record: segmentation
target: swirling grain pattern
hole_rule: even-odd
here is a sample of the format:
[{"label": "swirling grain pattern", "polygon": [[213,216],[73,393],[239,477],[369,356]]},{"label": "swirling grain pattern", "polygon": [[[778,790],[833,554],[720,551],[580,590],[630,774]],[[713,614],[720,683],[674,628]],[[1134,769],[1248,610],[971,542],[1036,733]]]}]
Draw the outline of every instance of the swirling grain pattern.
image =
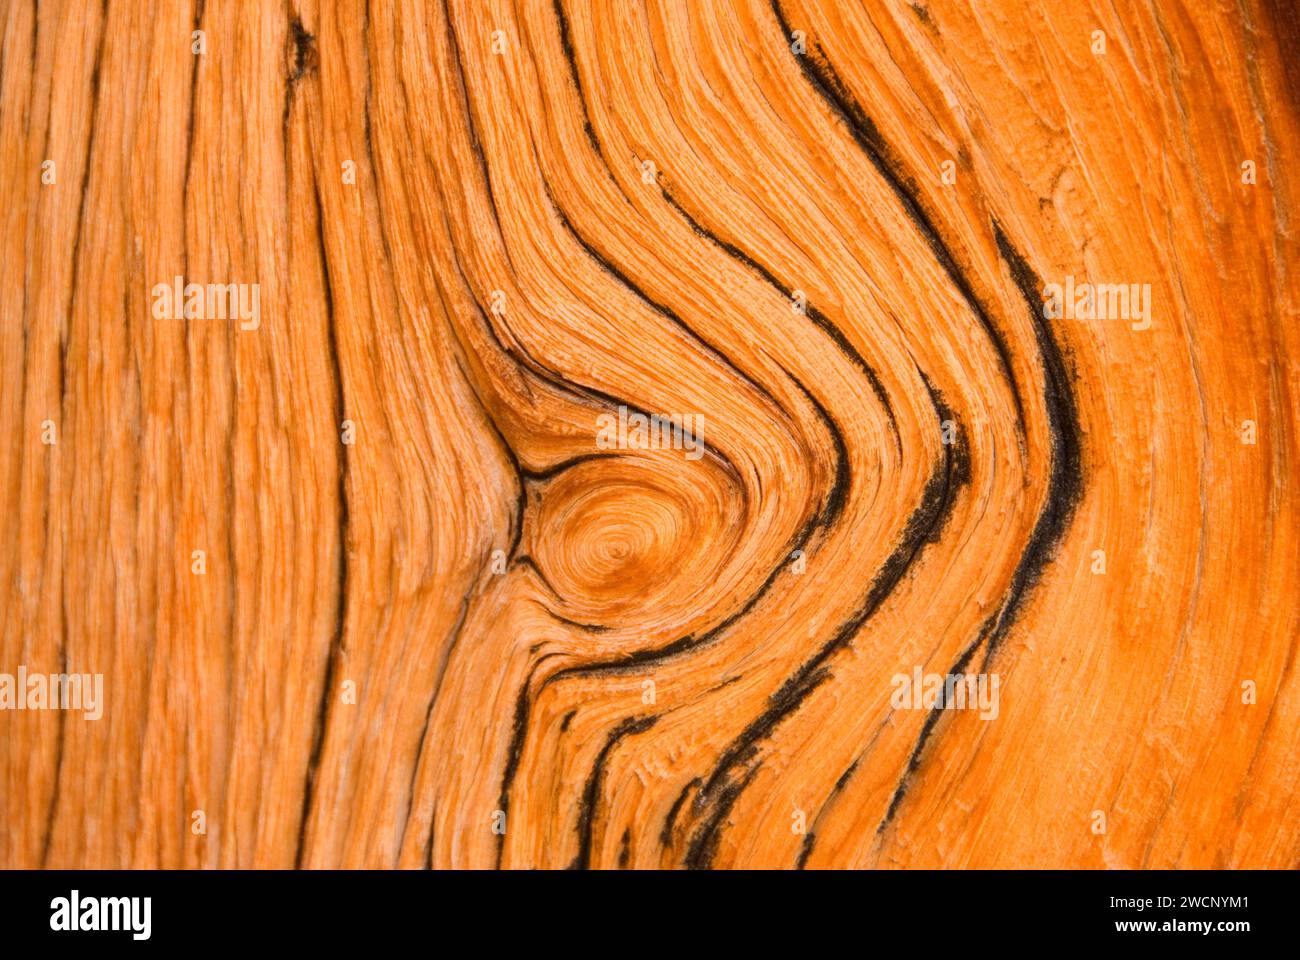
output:
[{"label": "swirling grain pattern", "polygon": [[[0,7],[0,156],[4,160],[0,508],[0,867],[1294,867],[1300,864],[1298,512],[1300,17],[1284,0],[1226,2],[702,0],[294,0],[278,3],[14,1]],[[83,677],[81,706],[40,701],[30,676]]]}]

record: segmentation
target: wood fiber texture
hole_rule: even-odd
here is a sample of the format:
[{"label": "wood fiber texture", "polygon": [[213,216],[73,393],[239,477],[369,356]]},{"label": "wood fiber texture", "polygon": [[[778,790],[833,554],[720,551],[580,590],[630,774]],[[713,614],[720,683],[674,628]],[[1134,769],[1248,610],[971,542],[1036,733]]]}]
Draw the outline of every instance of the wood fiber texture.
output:
[{"label": "wood fiber texture", "polygon": [[[1300,24],[1285,0],[866,0],[492,0],[296,2],[0,1],[0,435],[0,673],[15,678],[0,718],[0,867],[157,867],[1294,867],[1300,864],[1300,644],[1297,390],[1300,349]],[[15,677],[26,673],[103,675],[102,712],[39,708]],[[983,708],[899,695],[925,676],[968,675],[997,697]],[[215,316],[209,285],[237,285],[256,311]]]}]

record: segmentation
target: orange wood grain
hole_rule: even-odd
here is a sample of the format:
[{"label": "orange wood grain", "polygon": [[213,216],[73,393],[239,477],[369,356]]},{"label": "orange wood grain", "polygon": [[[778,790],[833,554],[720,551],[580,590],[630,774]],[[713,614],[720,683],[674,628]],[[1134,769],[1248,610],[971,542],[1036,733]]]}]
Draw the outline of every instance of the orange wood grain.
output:
[{"label": "orange wood grain", "polygon": [[[0,709],[0,867],[1294,867],[1300,864],[1300,18],[1286,1],[449,0],[159,4],[20,1],[0,5],[0,688],[5,674],[102,675],[103,711]],[[257,285],[257,320],[159,315],[158,284]],[[977,674],[995,709],[900,705],[897,677]],[[1051,308],[1052,289],[1107,285],[1134,292],[1128,317],[1104,287],[1096,312]],[[666,445],[627,442],[627,417],[655,415]]]}]

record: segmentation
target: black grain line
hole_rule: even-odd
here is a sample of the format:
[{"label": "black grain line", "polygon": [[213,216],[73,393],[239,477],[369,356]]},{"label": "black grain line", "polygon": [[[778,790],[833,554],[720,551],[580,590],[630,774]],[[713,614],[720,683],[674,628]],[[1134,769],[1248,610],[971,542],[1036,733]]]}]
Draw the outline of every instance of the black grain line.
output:
[{"label": "black grain line", "polygon": [[[306,772],[299,834],[295,856],[295,868],[301,868],[304,854],[308,824],[325,736],[330,716],[335,673],[344,649],[348,609],[349,573],[350,514],[346,486],[350,463],[346,445],[342,445],[337,493],[339,505],[339,550],[335,630],[331,641],[316,720],[312,749]],[[323,210],[317,181],[314,188],[317,234],[328,325],[331,367],[335,386],[335,414],[340,425],[345,418],[346,395],[339,357],[332,285],[323,226]]]},{"label": "black grain line", "polygon": [[[187,122],[182,201],[182,221],[181,225],[182,241],[182,255],[187,283],[190,275],[190,263],[188,239],[188,228],[186,215],[190,193],[190,183],[192,179],[194,131],[197,101],[197,84],[200,55],[191,53],[193,64],[191,73],[190,100]],[[197,0],[193,25],[193,31],[201,30],[206,0]],[[183,322],[188,326],[183,309],[180,313]]]},{"label": "black grain line", "polygon": [[[508,818],[510,794],[519,765],[526,736],[530,702],[529,690],[532,680],[532,672],[521,686],[516,702],[515,712],[498,801],[498,809]],[[504,834],[497,834],[496,866],[500,870],[504,851]]]},{"label": "black grain line", "polygon": [[621,849],[619,855],[618,864],[620,869],[626,869],[629,867],[631,855],[631,832],[630,828],[625,828],[620,844]]},{"label": "black grain line", "polygon": [[424,870],[433,870],[433,850],[436,828],[437,805],[435,801],[431,814],[429,835],[426,844],[424,855]]},{"label": "black grain line", "polygon": [[571,77],[583,109],[583,127],[588,139],[596,153],[603,158],[603,150],[593,127],[587,106],[585,92],[580,78],[568,20],[561,0],[553,0],[553,7],[558,23],[563,53],[569,66]]},{"label": "black grain line", "polygon": [[703,784],[702,778],[696,776],[687,783],[674,801],[669,810],[659,837],[661,845],[666,851],[672,847],[673,835],[677,818],[688,797],[692,790],[698,790]]},{"label": "black grain line", "polygon": [[801,870],[805,868],[815,846],[817,833],[816,828],[821,819],[823,813],[843,791],[860,765],[864,755],[860,754],[841,775],[834,785],[831,792],[820,806],[812,827],[805,836],[796,864],[796,869]]},{"label": "black grain line", "polygon": [[368,163],[377,185],[378,179],[372,135],[372,105],[373,82],[370,58],[371,26],[371,11],[370,0],[366,0],[363,11],[363,21],[361,31],[361,45],[365,58],[365,80],[363,126],[363,135]]},{"label": "black grain line", "polygon": [[[552,611],[548,611],[556,621],[587,633],[599,634],[609,632],[612,628],[606,625],[585,623],[557,614]],[[535,563],[533,568],[536,569]]]},{"label": "black grain line", "polygon": [[1081,498],[1083,490],[1081,423],[1070,377],[1062,352],[1042,314],[1040,294],[1042,283],[1024,257],[1009,240],[998,221],[994,220],[993,227],[998,248],[1025,302],[1033,327],[1043,366],[1043,391],[1051,449],[1051,466],[1046,499],[1012,579],[1012,583],[992,631],[984,662],[986,667],[1015,617],[1026,595],[1038,581],[1064,535]]},{"label": "black grain line", "polygon": [[626,737],[640,733],[653,727],[659,718],[654,715],[626,718],[610,734],[597,756],[586,784],[579,810],[578,822],[579,850],[569,869],[590,869],[594,819],[604,776],[604,767],[610,753],[619,742]]},{"label": "black grain line", "polygon": [[[839,424],[826,408],[798,378],[783,368],[786,375],[813,407],[830,434],[835,452],[835,478],[825,497],[817,523],[822,529],[829,529],[839,518],[845,506],[852,477],[846,440]],[[895,426],[891,412],[889,421]]]},{"label": "black grain line", "polygon": [[[494,190],[491,183],[487,160],[478,132],[478,124],[475,118],[475,111],[469,95],[469,87],[466,77],[458,37],[447,0],[442,0],[443,13],[447,23],[447,34],[452,53],[451,62],[455,65],[458,81],[458,88],[465,111],[467,131],[470,138],[470,145],[480,167],[480,175],[486,187],[487,196],[498,235],[504,238],[505,234],[502,228]],[[502,249],[512,272],[515,272],[513,264],[510,260],[508,251],[503,242]]]},{"label": "black grain line", "polygon": [[736,801],[757,775],[760,769],[758,764],[749,769],[745,776],[739,781],[728,784],[718,795],[713,811],[704,826],[693,838],[688,848],[684,863],[688,869],[706,869],[710,867],[716,854],[723,827]]},{"label": "black grain line", "polygon": [[600,460],[622,458],[626,454],[618,453],[590,453],[575,456],[541,469],[522,468],[523,475],[531,481],[542,483],[549,480],[570,469],[583,463]]},{"label": "black grain line", "polygon": [[531,570],[538,580],[558,602],[565,603],[566,599],[560,594],[534,559],[529,554],[521,554],[514,563],[521,568]]},{"label": "black grain line", "polygon": [[555,598],[562,603],[565,602],[565,598],[561,596],[537,563],[529,554],[522,554],[515,561],[518,566],[531,570],[538,579]]},{"label": "black grain line", "polygon": [[[942,706],[936,703],[927,714],[916,743],[909,757],[908,762],[891,798],[887,811],[876,831],[877,835],[881,835],[892,821],[908,791],[914,774],[919,769],[925,748],[938,723],[947,714],[946,705]],[[987,634],[987,622],[986,628],[981,630],[977,640],[968,646],[949,669],[949,675],[963,672]]]},{"label": "black grain line", "polygon": [[[821,55],[815,58],[810,54],[801,56],[793,54],[804,76],[846,127],[872,164],[897,197],[905,213],[920,233],[955,287],[976,315],[997,353],[1004,378],[1010,388],[1017,413],[1017,428],[1023,443],[1025,412],[1019,386],[1014,374],[1009,347],[957,263],[956,257],[942,238],[920,200],[919,190],[904,174],[894,152],[853,96],[820,49],[815,47]],[[784,37],[791,32],[779,0],[769,0]]]}]

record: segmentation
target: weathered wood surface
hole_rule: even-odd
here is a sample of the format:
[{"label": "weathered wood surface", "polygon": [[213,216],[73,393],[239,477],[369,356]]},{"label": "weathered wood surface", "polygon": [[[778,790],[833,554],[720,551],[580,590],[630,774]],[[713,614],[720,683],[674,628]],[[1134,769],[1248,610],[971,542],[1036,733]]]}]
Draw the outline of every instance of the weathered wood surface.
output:
[{"label": "weathered wood surface", "polygon": [[[1,5],[0,90],[0,428],[0,672],[102,674],[102,711],[0,711],[0,867],[795,867],[1294,867],[1300,862],[1297,421],[1300,32],[1294,7],[1277,2],[624,2],[12,3]],[[976,710],[905,701],[899,676],[975,674]],[[207,285],[246,284],[245,312],[212,320]],[[179,277],[204,289],[189,319],[166,290]],[[636,449],[638,413],[656,418],[655,449]]]}]

